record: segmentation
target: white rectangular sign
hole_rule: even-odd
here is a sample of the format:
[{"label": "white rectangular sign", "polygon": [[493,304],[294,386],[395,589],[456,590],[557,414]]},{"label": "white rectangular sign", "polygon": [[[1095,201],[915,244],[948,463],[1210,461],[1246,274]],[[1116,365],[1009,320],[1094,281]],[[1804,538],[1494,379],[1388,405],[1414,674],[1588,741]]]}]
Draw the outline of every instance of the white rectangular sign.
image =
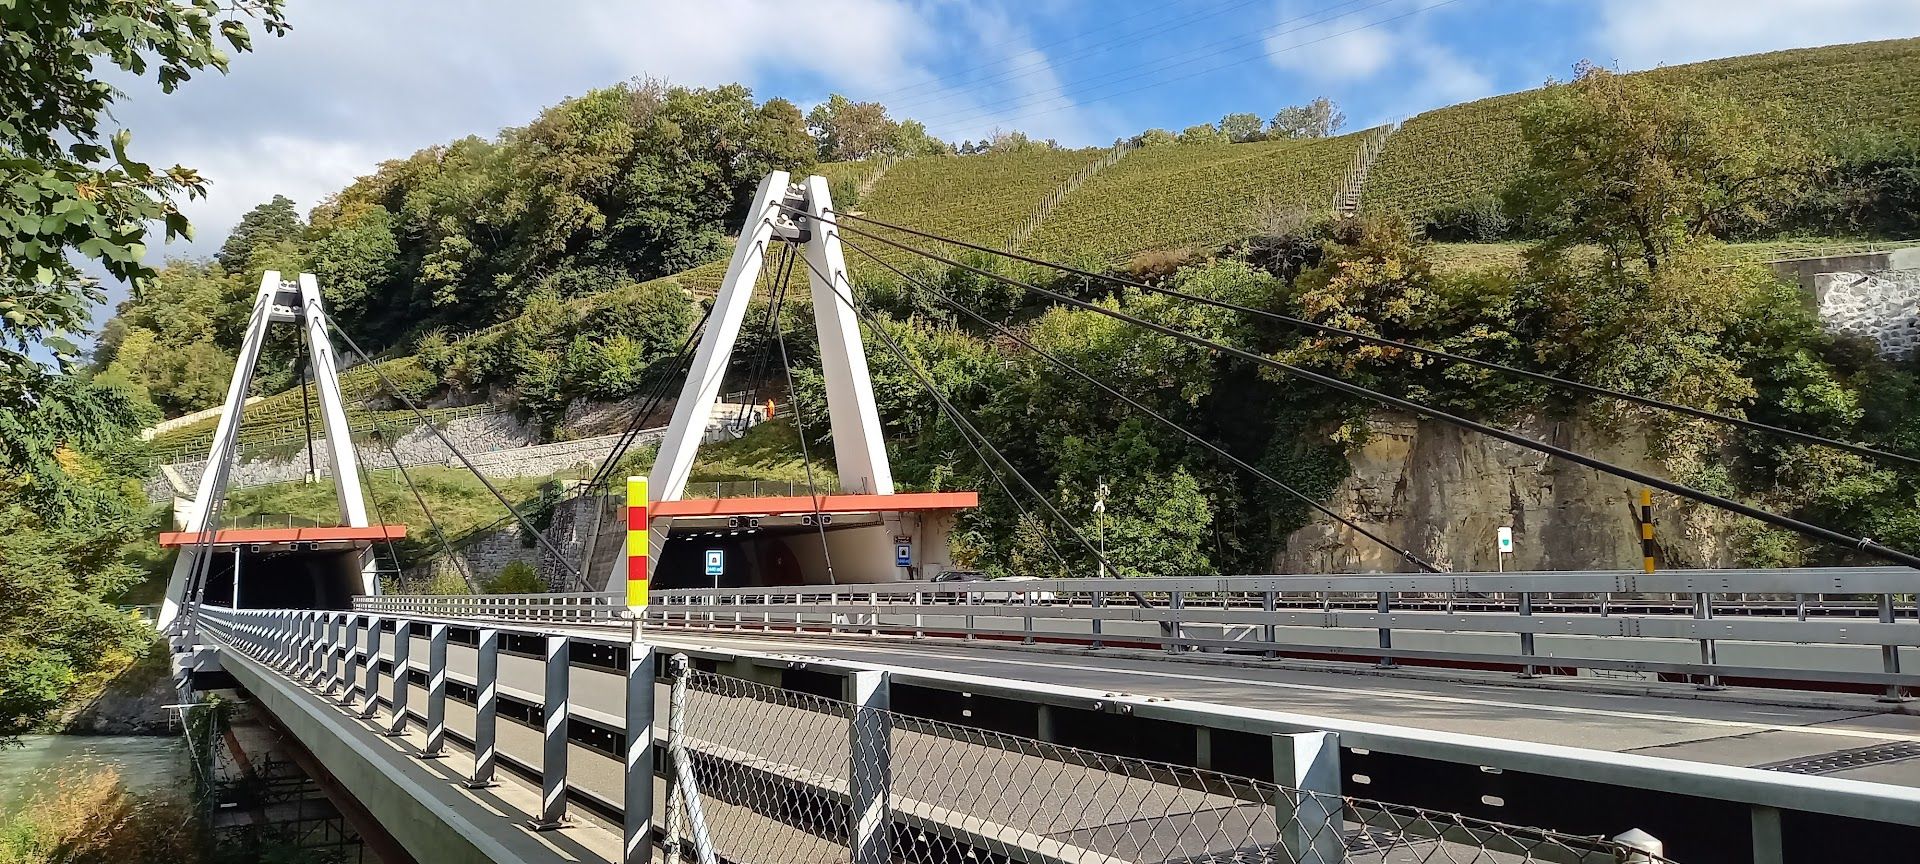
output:
[{"label": "white rectangular sign", "polygon": [[1498,551],[1503,554],[1510,554],[1514,551],[1513,546],[1513,533],[1511,527],[1502,526],[1498,528]]}]

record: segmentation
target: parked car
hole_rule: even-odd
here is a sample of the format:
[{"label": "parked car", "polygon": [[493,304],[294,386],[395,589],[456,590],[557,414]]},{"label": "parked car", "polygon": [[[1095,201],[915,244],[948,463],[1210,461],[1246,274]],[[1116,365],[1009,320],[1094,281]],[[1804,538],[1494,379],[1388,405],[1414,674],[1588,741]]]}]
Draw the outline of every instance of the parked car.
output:
[{"label": "parked car", "polygon": [[[1038,603],[1052,603],[1055,599],[1055,592],[1044,590],[1009,590],[1005,591],[982,591],[977,594],[984,602],[1023,603],[1027,602],[1029,593],[1033,594],[1032,601]],[[1024,576],[1009,576],[988,580],[992,583],[1010,583],[1043,581],[1038,577]]]}]

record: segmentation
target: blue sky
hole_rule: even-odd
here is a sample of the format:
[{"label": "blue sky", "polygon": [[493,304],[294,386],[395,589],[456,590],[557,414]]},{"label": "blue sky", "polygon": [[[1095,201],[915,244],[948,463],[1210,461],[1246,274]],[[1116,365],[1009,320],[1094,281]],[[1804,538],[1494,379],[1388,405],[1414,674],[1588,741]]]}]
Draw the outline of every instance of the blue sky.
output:
[{"label": "blue sky", "polygon": [[755,0],[668,0],[513,2],[509,0],[292,0],[292,35],[258,40],[258,52],[236,58],[230,75],[201,78],[169,97],[137,84],[114,116],[134,133],[134,155],[153,163],[193,165],[213,182],[210,196],[184,205],[199,231],[196,243],[153,246],[153,256],[208,255],[243,211],[279,192],[305,209],[384,160],[457,137],[524,123],[545,105],[621,79],[649,75],[692,86],[743,81],[762,97],[782,95],[806,107],[833,92],[883,101],[954,141],[1014,128],[1071,145],[1102,145],[1152,126],[1179,128],[1241,110],[1268,116],[1286,105],[1325,95],[1342,104],[1356,129],[1450,103],[1535,86],[1584,57],[1630,70],[1780,48],[1920,35],[1920,1],[1904,0],[1320,0],[817,0],[800,4]]}]

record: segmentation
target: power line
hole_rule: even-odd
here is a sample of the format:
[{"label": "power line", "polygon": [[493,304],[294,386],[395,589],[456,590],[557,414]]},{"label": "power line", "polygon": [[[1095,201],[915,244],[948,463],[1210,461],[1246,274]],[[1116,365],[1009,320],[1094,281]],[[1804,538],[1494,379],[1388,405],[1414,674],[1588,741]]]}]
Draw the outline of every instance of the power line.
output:
[{"label": "power line", "polygon": [[1486,360],[1334,326],[1116,276],[1108,275],[965,241],[943,238],[921,231],[850,214],[835,214],[837,218],[856,220],[897,231],[1109,283],[1165,295],[1330,334],[1523,377],[1543,383],[1711,421],[1729,424],[1751,431],[1788,438],[1877,460],[1899,462],[1920,468],[1920,459],[1871,447],[1701,409]]},{"label": "power line", "polygon": [[[1102,26],[1076,32],[1068,36],[1028,48],[1006,59],[1015,59],[1087,37],[1092,34],[1113,28],[1121,23],[1143,17],[1162,10],[1158,6],[1115,19]],[[919,82],[879,93],[870,98],[879,101],[907,93],[930,84],[936,84],[946,81],[955,81],[974,72],[994,68],[996,62],[986,62],[963,68],[947,75],[927,78]],[[1021,39],[1009,39],[973,49],[976,53],[989,51],[1019,43]],[[1247,5],[1258,0],[1242,0],[1231,5],[1235,8]],[[935,88],[934,92],[952,89],[961,85],[955,84]],[[1122,35],[1128,35],[1151,31],[1135,30]]]},{"label": "power line", "polygon": [[891,272],[933,295],[951,307],[1031,351],[1061,369],[1075,375],[1180,433],[1240,468],[1279,488],[1312,508],[1333,519],[1427,572],[1445,572],[1438,567],[1407,550],[1375,534],[1348,518],[1339,514],[1295,488],[1281,481],[1126,394],[1035,345],[1011,329],[982,316],[925,282],[915,278],[843,237],[843,243]]},{"label": "power line", "polygon": [[[1153,83],[1087,98],[1077,98],[1064,93],[1012,112],[1002,111],[986,115],[986,119],[1009,120],[1026,119],[1163,86],[1251,62],[1268,58],[1434,10],[1461,0],[1440,0],[1425,6],[1303,42],[1206,67],[1191,73],[1169,77],[1156,77],[1159,72],[1193,64],[1218,55],[1219,51],[1171,64],[1164,64],[1115,78],[1112,73],[1075,82],[1066,87],[1075,87],[1090,83],[1105,85],[1152,77]],[[970,115],[976,111],[1018,103],[1021,99],[1016,98],[962,111],[951,112],[924,119],[927,124]],[[1322,21],[1271,34],[1276,36],[1303,31],[1328,22]],[[1378,1],[1353,13],[1344,13],[1328,21],[1376,8],[1393,0]],[[1033,111],[1048,102],[1062,101],[1066,103]],[[1243,44],[1263,40],[1242,40]],[[1112,78],[1107,81],[1096,81],[1100,78]]]},{"label": "power line", "polygon": [[1268,367],[1322,386],[1421,416],[1425,416],[1624,479],[1650,486],[1706,505],[1733,512],[1779,528],[1859,550],[1875,557],[1912,567],[1920,567],[1920,556],[1893,549],[1866,538],[1857,538],[1835,530],[1771,512],[1551,444],[1543,443],[1519,434],[1260,355],[1170,328],[1164,325],[997,274],[843,224],[844,229],[909,252],[1071,305]]},{"label": "power line", "polygon": [[[1054,57],[1041,56],[1041,60],[1003,70],[982,80],[958,83],[938,88],[931,92],[914,96],[899,105],[902,110],[917,105],[939,104],[961,94],[966,87],[978,87],[1035,76],[1057,63],[1102,54],[1150,40],[1198,22],[1262,1],[1258,0],[1239,0],[1209,12],[1196,13],[1157,23],[1153,27],[1131,31],[1081,50]],[[1345,0],[1316,14],[1360,1]],[[1214,42],[1180,53],[1189,54],[1196,50],[1206,50]],[[1276,27],[1302,19],[1289,19],[1272,26]],[[993,64],[982,64],[974,70],[990,68]],[[1043,48],[1038,47],[1026,53],[1039,53]]]}]

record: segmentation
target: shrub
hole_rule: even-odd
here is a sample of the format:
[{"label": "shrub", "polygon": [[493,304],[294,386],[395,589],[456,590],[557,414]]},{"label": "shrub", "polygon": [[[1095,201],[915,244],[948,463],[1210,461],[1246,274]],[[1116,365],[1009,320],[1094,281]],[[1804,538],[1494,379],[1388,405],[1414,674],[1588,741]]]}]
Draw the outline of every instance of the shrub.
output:
[{"label": "shrub", "polygon": [[1472,242],[1489,243],[1508,239],[1513,233],[1514,223],[1500,200],[1490,196],[1479,196],[1464,202],[1443,205],[1428,213],[1421,221],[1421,231],[1428,240],[1439,242]]},{"label": "shrub", "polygon": [[525,561],[516,560],[509,563],[497,574],[483,583],[483,591],[488,594],[513,594],[544,593],[547,589],[546,584],[540,579],[534,566]]}]

